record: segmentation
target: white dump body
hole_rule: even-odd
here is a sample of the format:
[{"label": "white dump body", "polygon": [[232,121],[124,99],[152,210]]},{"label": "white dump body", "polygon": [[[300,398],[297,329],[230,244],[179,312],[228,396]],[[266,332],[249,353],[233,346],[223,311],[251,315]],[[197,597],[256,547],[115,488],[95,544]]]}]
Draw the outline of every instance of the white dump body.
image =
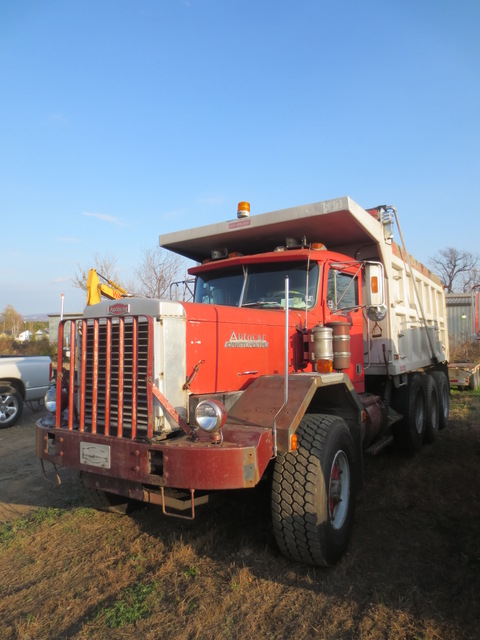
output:
[{"label": "white dump body", "polygon": [[392,234],[395,226],[393,220],[379,221],[378,210],[365,210],[347,196],[336,199],[227,221],[163,235],[158,238],[161,246],[198,262],[210,258],[212,249],[224,249],[249,255],[272,251],[278,246],[284,246],[286,238],[306,239],[306,243],[323,243],[327,249],[344,254],[354,261],[377,261],[383,263],[385,274],[385,289],[386,317],[378,322],[366,320],[364,336],[365,370],[366,375],[386,375],[399,375],[448,360],[448,343],[444,289],[439,278],[410,256],[408,260],[405,251],[393,241]]},{"label": "white dump body", "polygon": [[408,264],[400,247],[393,242],[383,248],[383,262],[385,270],[387,316],[380,322],[368,321],[365,331],[365,364],[366,374],[385,374],[387,360],[389,375],[396,375],[427,367],[436,361],[441,362],[448,361],[448,337],[444,288],[438,278],[410,256]]}]

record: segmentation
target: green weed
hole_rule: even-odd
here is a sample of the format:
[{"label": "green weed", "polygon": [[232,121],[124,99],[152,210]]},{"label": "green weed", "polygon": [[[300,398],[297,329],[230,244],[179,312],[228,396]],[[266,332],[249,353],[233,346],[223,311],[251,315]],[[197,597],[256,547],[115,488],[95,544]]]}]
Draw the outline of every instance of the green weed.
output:
[{"label": "green weed", "polygon": [[128,624],[134,624],[139,620],[148,616],[151,612],[154,604],[151,597],[156,590],[157,586],[157,582],[153,582],[149,584],[138,584],[131,586],[124,590],[121,599],[117,600],[113,605],[100,613],[97,617],[104,616],[106,626],[111,629],[120,628]]},{"label": "green weed", "polygon": [[57,522],[63,511],[57,508],[42,508],[33,512],[26,517],[17,519],[0,525],[0,544],[8,546],[12,541],[17,539],[19,535],[28,535],[35,531],[41,524]]},{"label": "green weed", "polygon": [[184,570],[184,575],[185,577],[194,578],[200,573],[200,569],[199,568],[192,565],[193,566],[191,566]]}]

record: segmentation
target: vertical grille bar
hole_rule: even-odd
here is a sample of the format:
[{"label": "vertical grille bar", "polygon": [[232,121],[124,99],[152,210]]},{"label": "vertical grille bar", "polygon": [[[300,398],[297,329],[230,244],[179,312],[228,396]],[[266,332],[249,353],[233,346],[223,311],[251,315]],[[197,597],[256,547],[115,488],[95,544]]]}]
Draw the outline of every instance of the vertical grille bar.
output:
[{"label": "vertical grille bar", "polygon": [[152,381],[153,383],[153,366],[154,344],[153,336],[154,332],[153,317],[148,317],[148,334],[149,338],[148,343],[147,366],[146,376],[147,400],[148,415],[147,432],[147,436],[149,439],[153,438],[154,421],[153,402]]},{"label": "vertical grille bar", "polygon": [[72,320],[70,323],[70,361],[69,384],[68,414],[68,429],[73,431],[74,415],[75,385],[75,367],[77,355],[76,352],[77,348],[76,339],[76,323]]},{"label": "vertical grille bar", "polygon": [[117,437],[121,438],[123,435],[123,416],[124,404],[123,400],[124,388],[124,368],[125,360],[124,362],[125,326],[125,322],[124,318],[119,318],[119,334],[118,357],[118,414]]},{"label": "vertical grille bar", "polygon": [[105,429],[104,431],[105,435],[109,435],[110,431],[110,421],[111,399],[111,367],[112,345],[112,319],[108,317],[106,327],[106,345],[105,376]]},{"label": "vertical grille bar", "polygon": [[133,320],[132,349],[132,397],[131,404],[132,402],[131,433],[131,440],[135,439],[137,434],[137,404],[138,400],[137,389],[137,380],[138,358],[138,318],[134,317]]},{"label": "vertical grille bar", "polygon": [[81,399],[80,408],[80,424],[79,429],[82,433],[85,429],[86,396],[86,380],[87,348],[87,335],[88,329],[87,320],[82,320],[82,337],[81,370],[81,376],[80,395]]},{"label": "vertical grille bar", "polygon": [[99,334],[98,320],[95,320],[94,324],[93,339],[93,361],[92,384],[92,396],[91,419],[91,433],[97,433],[97,419],[98,397],[98,364]]}]

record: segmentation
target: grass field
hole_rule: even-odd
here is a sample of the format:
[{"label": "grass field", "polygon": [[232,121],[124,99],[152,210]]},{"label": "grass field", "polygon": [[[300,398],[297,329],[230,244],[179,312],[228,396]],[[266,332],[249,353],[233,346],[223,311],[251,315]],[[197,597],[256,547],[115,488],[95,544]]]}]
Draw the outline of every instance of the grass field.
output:
[{"label": "grass field", "polygon": [[348,552],[337,566],[326,570],[293,563],[279,554],[271,532],[268,493],[260,491],[224,494],[223,499],[203,508],[194,523],[164,517],[158,508],[148,507],[127,518],[88,509],[76,488],[72,489],[69,504],[61,508],[42,508],[27,516],[0,525],[0,639],[15,639],[171,639],[286,638],[468,640],[480,637],[480,392],[452,392],[450,428],[440,432],[437,441],[410,458],[391,449],[367,460],[365,486],[358,505],[355,529]]}]

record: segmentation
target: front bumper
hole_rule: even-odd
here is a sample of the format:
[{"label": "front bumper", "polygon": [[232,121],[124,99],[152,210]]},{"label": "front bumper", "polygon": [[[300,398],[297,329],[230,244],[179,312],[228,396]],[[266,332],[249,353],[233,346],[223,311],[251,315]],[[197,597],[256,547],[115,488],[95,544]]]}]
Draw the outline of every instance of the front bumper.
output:
[{"label": "front bumper", "polygon": [[57,428],[48,424],[48,420],[40,419],[36,425],[36,455],[41,459],[63,467],[73,468],[85,473],[94,474],[97,479],[97,488],[109,491],[115,482],[140,488],[145,487],[153,490],[168,487],[181,489],[209,491],[225,489],[252,488],[258,483],[273,456],[273,439],[271,429],[257,427],[227,426],[223,427],[223,444],[213,444],[209,437],[202,434],[195,440],[186,435],[158,442],[151,442],[106,436],[82,432],[77,429]]}]

